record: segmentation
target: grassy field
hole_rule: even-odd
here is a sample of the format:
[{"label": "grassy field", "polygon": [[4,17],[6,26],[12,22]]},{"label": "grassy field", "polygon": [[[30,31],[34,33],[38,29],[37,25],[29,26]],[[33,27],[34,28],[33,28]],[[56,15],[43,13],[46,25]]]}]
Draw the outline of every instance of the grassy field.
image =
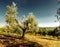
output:
[{"label": "grassy field", "polygon": [[51,37],[51,40],[48,36],[48,40],[47,37],[41,36],[37,36],[26,34],[25,37],[30,41],[36,42],[42,45],[44,46],[42,47],[60,47],[60,40],[56,40],[58,39],[56,38]]},{"label": "grassy field", "polygon": [[[57,39],[57,37],[52,37],[52,36],[40,36],[40,35],[37,35],[36,36],[31,34],[25,34],[25,39],[21,39],[16,41],[14,40],[12,41],[12,44],[9,45],[12,45],[13,44],[13,45],[17,45],[17,41],[20,47],[25,47],[25,45],[30,45],[31,44],[32,45],[34,41],[35,42],[38,43],[36,47],[39,45],[43,46],[43,47],[60,47],[60,39]],[[2,44],[2,43],[0,43],[0,47],[5,47],[6,44]],[[0,32],[0,35],[2,32]],[[3,33],[3,34],[6,34],[6,33]],[[20,45],[21,43],[22,45]],[[29,47],[29,46],[26,46]],[[9,40],[10,41],[10,40]],[[14,41],[15,41],[15,42]],[[5,43],[5,42],[4,42]],[[10,42],[9,43],[10,43]],[[8,44],[8,43],[7,43]],[[35,44],[36,45],[36,44]],[[32,46],[33,47],[33,46]]]},{"label": "grassy field", "polygon": [[57,37],[48,36],[44,36],[36,35],[36,36],[32,34],[25,34],[25,38],[21,39],[12,38],[8,39],[10,38],[6,39],[0,39],[0,47],[60,47],[60,39],[57,39]]}]

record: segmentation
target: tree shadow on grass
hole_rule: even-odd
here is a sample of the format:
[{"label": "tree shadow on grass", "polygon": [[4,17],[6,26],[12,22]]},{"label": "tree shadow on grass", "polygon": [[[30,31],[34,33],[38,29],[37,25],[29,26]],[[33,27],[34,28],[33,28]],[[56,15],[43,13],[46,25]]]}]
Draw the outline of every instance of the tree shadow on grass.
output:
[{"label": "tree shadow on grass", "polygon": [[11,44],[9,41],[5,41],[3,44],[6,46],[4,47],[44,47],[42,45],[35,42],[29,41],[24,42],[23,40],[23,42],[19,42],[19,43],[15,41],[14,43],[12,40]]},{"label": "tree shadow on grass", "polygon": [[30,41],[26,43],[22,43],[23,46],[28,47],[43,47],[43,46],[35,42],[32,42]]}]

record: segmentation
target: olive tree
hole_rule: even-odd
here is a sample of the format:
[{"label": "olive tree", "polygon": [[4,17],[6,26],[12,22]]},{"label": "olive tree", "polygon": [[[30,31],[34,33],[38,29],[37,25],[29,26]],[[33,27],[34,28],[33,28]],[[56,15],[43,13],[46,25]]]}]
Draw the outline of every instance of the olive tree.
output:
[{"label": "olive tree", "polygon": [[23,38],[27,29],[31,31],[36,32],[40,29],[39,28],[36,21],[35,16],[34,17],[33,13],[29,13],[28,17],[26,17],[24,16],[22,20],[24,21],[19,23],[16,17],[17,17],[17,8],[16,3],[13,2],[11,6],[9,4],[7,7],[6,17],[6,21],[9,27],[12,32],[19,32],[19,34],[21,30],[22,32],[22,36]]}]

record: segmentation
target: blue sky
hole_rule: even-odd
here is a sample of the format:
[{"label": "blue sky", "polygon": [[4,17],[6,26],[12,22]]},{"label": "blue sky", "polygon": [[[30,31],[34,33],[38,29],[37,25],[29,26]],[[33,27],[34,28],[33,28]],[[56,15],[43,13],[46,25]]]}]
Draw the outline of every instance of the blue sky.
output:
[{"label": "blue sky", "polygon": [[56,13],[58,8],[60,7],[56,0],[0,0],[0,26],[4,26],[6,24],[5,19],[5,14],[7,10],[6,7],[7,5],[11,5],[13,3],[11,2],[16,2],[18,9],[18,15],[17,16],[18,20],[21,20],[23,15],[29,16],[28,15],[28,13],[33,12],[34,16],[35,15],[37,22],[40,27],[54,27],[59,25],[59,23],[57,22],[53,22],[57,19],[54,17],[57,13]]}]

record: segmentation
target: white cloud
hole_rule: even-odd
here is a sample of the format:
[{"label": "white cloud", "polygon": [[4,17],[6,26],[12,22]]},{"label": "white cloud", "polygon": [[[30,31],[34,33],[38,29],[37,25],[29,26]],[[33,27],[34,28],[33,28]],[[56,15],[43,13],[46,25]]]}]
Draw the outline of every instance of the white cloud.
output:
[{"label": "white cloud", "polygon": [[52,23],[42,23],[38,24],[40,28],[41,27],[55,27],[59,26],[59,22],[56,22]]},{"label": "white cloud", "polygon": [[[41,27],[55,27],[59,26],[59,22],[56,22],[52,23],[40,23],[38,24],[40,28]],[[6,23],[0,23],[0,27],[2,27],[6,25]]]}]

